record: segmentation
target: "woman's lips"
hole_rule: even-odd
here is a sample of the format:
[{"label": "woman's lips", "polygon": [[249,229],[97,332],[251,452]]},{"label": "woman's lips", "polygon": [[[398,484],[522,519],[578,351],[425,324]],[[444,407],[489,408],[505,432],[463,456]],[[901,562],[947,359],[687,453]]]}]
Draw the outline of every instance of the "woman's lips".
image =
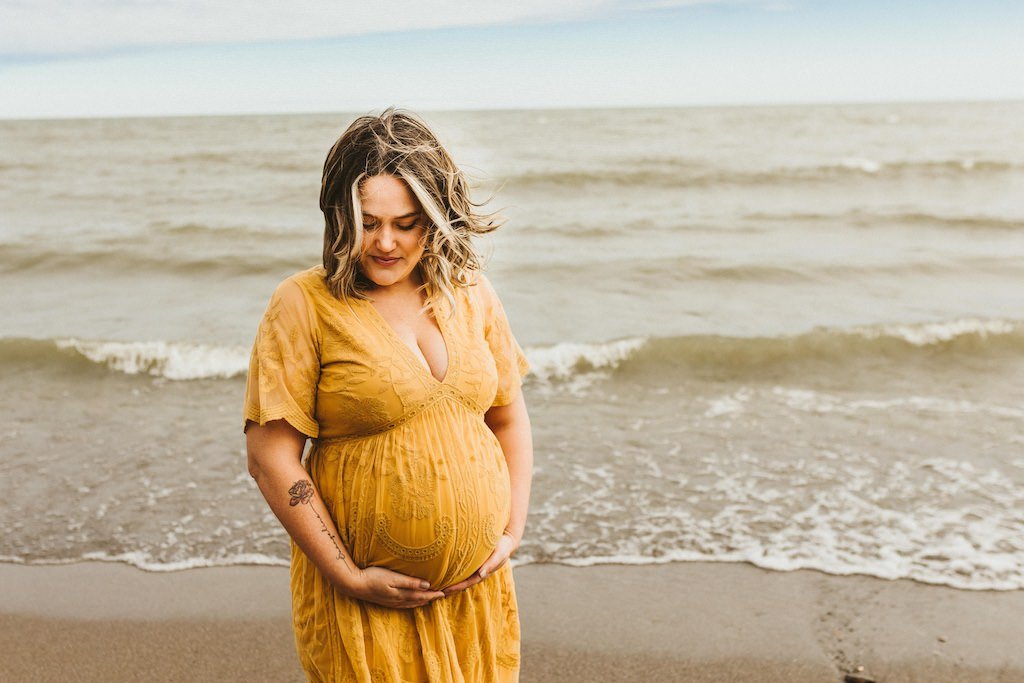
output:
[{"label": "woman's lips", "polygon": [[399,261],[400,259],[397,257],[389,259],[373,256],[373,260],[379,265],[386,267],[387,266],[393,265]]}]

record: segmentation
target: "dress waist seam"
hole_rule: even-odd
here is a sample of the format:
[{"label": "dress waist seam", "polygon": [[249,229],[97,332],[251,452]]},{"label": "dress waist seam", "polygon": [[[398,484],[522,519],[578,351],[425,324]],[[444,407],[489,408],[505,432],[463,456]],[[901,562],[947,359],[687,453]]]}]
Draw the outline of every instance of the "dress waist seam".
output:
[{"label": "dress waist seam", "polygon": [[479,408],[468,399],[445,384],[436,390],[432,395],[418,405],[411,409],[395,420],[384,424],[374,429],[362,432],[357,434],[331,437],[320,437],[312,439],[313,446],[348,442],[360,440],[387,432],[409,421],[426,409],[446,397],[450,397],[471,410],[479,410]]}]

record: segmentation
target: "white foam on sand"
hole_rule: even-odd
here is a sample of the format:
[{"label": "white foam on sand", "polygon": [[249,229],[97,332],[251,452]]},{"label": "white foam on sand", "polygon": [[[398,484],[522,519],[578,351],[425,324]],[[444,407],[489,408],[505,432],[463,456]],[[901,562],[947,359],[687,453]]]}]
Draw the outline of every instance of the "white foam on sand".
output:
[{"label": "white foam on sand", "polygon": [[289,567],[289,559],[256,553],[238,554],[215,558],[193,557],[177,561],[163,562],[154,561],[149,554],[141,551],[134,551],[115,554],[97,551],[83,553],[80,557],[55,559],[34,559],[28,561],[24,558],[16,556],[0,556],[0,562],[16,564],[48,566],[72,564],[85,561],[124,563],[146,571],[157,572],[170,572],[209,567],[242,566],[270,566]]}]

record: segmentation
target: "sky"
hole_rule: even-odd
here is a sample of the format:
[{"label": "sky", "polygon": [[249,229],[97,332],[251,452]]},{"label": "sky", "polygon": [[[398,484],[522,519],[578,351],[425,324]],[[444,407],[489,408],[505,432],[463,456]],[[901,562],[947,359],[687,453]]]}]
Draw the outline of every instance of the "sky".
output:
[{"label": "sky", "polygon": [[421,110],[658,106],[1024,99],[1024,3],[1014,0],[551,0],[398,0],[374,4],[319,0],[204,0],[0,0],[0,118],[55,118],[381,110],[389,104]]}]

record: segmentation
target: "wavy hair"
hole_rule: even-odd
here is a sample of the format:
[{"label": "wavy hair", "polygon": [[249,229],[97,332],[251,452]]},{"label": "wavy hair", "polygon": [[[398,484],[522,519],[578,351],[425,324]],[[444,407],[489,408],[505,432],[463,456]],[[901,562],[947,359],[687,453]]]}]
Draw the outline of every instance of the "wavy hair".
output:
[{"label": "wavy hair", "polygon": [[472,201],[464,174],[425,123],[411,112],[389,108],[378,116],[368,115],[356,119],[332,146],[325,160],[319,205],[325,217],[323,257],[327,286],[337,298],[369,298],[366,293],[374,285],[363,273],[359,262],[364,231],[359,193],[363,180],[378,175],[391,175],[403,180],[421,205],[427,222],[423,240],[424,251],[419,263],[427,292],[428,307],[441,294],[453,305],[455,288],[472,284],[484,265],[482,257],[472,242],[472,237],[494,231],[505,222],[498,214],[477,212],[483,204]]}]

